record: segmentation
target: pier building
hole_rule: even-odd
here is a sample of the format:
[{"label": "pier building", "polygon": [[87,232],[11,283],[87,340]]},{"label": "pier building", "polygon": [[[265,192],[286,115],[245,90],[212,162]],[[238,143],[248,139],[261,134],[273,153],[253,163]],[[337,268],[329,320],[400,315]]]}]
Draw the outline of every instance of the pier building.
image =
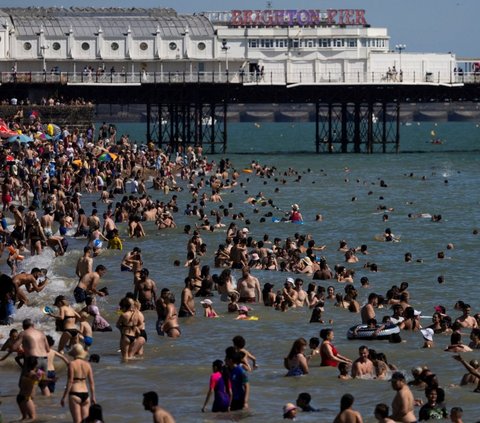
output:
[{"label": "pier building", "polygon": [[228,105],[234,103],[314,103],[316,127],[315,142],[317,151],[367,152],[387,151],[390,144],[398,151],[399,138],[400,104],[408,98],[445,98],[457,88],[480,79],[480,63],[468,59],[460,66],[454,53],[410,52],[404,44],[392,44],[387,28],[370,25],[367,11],[360,9],[292,10],[241,10],[180,14],[172,9],[112,8],[30,8],[0,8],[0,96],[8,96],[14,92],[37,98],[49,90],[88,97],[97,102],[126,102],[146,104],[148,137],[155,139],[159,145],[174,148],[194,144],[208,144],[210,152],[224,151],[227,144]]}]

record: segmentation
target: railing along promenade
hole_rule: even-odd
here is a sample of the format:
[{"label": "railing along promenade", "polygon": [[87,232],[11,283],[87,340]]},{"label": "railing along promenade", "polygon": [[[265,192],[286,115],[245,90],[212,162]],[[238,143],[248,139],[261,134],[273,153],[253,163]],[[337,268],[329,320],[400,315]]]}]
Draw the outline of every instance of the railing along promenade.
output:
[{"label": "railing along promenade", "polygon": [[476,72],[448,75],[428,72],[422,74],[415,72],[406,72],[402,74],[375,72],[340,72],[315,73],[299,72],[288,73],[282,72],[266,72],[262,74],[224,71],[220,72],[187,72],[145,72],[119,73],[99,72],[95,73],[45,72],[2,72],[0,84],[52,84],[73,85],[77,84],[86,85],[94,84],[113,85],[170,84],[223,84],[227,83],[238,84],[281,85],[286,86],[291,85],[342,84],[357,85],[406,84],[410,85],[421,84],[443,84],[447,85],[458,84],[480,84],[480,73]]}]

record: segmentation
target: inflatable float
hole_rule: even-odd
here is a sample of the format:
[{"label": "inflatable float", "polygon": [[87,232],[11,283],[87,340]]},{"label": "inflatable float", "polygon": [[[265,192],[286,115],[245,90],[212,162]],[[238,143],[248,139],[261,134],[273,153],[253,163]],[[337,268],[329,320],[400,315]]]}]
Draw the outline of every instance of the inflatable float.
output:
[{"label": "inflatable float", "polygon": [[286,219],[282,219],[274,217],[271,218],[273,219],[271,219],[273,223],[289,223],[300,224],[304,224],[304,222],[302,221],[293,221]]},{"label": "inflatable float", "polygon": [[[351,327],[347,333],[347,338],[351,340],[357,339],[361,339],[382,340],[389,339],[391,335],[400,333],[400,329],[397,325],[386,326],[377,324],[375,329],[371,328],[366,324],[360,324]],[[384,328],[377,333],[375,337],[375,332],[382,327]]]},{"label": "inflatable float", "polygon": [[245,168],[247,169],[243,169],[242,172],[245,173],[249,174],[253,173],[253,170],[251,169]]}]

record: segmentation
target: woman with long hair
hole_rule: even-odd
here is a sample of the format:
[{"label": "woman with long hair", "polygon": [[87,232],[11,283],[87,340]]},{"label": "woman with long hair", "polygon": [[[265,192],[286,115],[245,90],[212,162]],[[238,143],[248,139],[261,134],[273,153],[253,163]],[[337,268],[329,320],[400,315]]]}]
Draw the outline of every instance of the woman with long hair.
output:
[{"label": "woman with long hair", "polygon": [[215,360],[212,364],[212,369],[213,371],[210,377],[209,387],[202,410],[204,413],[212,393],[214,394],[214,399],[212,408],[212,412],[224,412],[229,411],[230,403],[232,394],[231,391],[231,385],[228,374],[227,369],[223,366],[223,362],[220,360]]},{"label": "woman with long hair", "polygon": [[308,361],[304,353],[306,348],[308,344],[304,338],[299,338],[295,340],[290,351],[288,355],[284,360],[284,366],[288,371],[286,376],[298,376],[306,374],[309,372]]}]

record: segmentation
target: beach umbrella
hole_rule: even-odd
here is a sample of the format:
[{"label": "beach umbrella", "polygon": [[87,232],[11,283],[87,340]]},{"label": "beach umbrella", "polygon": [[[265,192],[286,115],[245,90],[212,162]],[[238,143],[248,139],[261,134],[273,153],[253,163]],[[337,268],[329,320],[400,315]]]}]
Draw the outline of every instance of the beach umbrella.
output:
[{"label": "beach umbrella", "polygon": [[17,135],[7,138],[7,141],[11,143],[16,142],[24,143],[33,142],[33,139],[30,137],[24,134],[17,134]]},{"label": "beach umbrella", "polygon": [[6,162],[11,162],[15,161],[15,158],[11,155],[7,155],[6,158]]},{"label": "beach umbrella", "polygon": [[47,140],[51,140],[54,138],[46,133],[40,132],[38,132],[35,136],[36,139],[43,140],[43,141]]},{"label": "beach umbrella", "polygon": [[1,118],[0,120],[0,137],[5,138],[7,138],[18,134],[18,132],[11,130]]},{"label": "beach umbrella", "polygon": [[62,133],[61,129],[58,125],[50,123],[48,124],[44,124],[43,126],[44,132],[53,137],[54,136]]},{"label": "beach umbrella", "polygon": [[78,159],[74,160],[73,159],[72,164],[73,164],[79,167],[83,165],[82,160]]},{"label": "beach umbrella", "polygon": [[97,160],[103,162],[107,162],[114,161],[116,160],[118,156],[116,154],[107,152],[108,153],[103,153],[99,156],[98,156]]}]

